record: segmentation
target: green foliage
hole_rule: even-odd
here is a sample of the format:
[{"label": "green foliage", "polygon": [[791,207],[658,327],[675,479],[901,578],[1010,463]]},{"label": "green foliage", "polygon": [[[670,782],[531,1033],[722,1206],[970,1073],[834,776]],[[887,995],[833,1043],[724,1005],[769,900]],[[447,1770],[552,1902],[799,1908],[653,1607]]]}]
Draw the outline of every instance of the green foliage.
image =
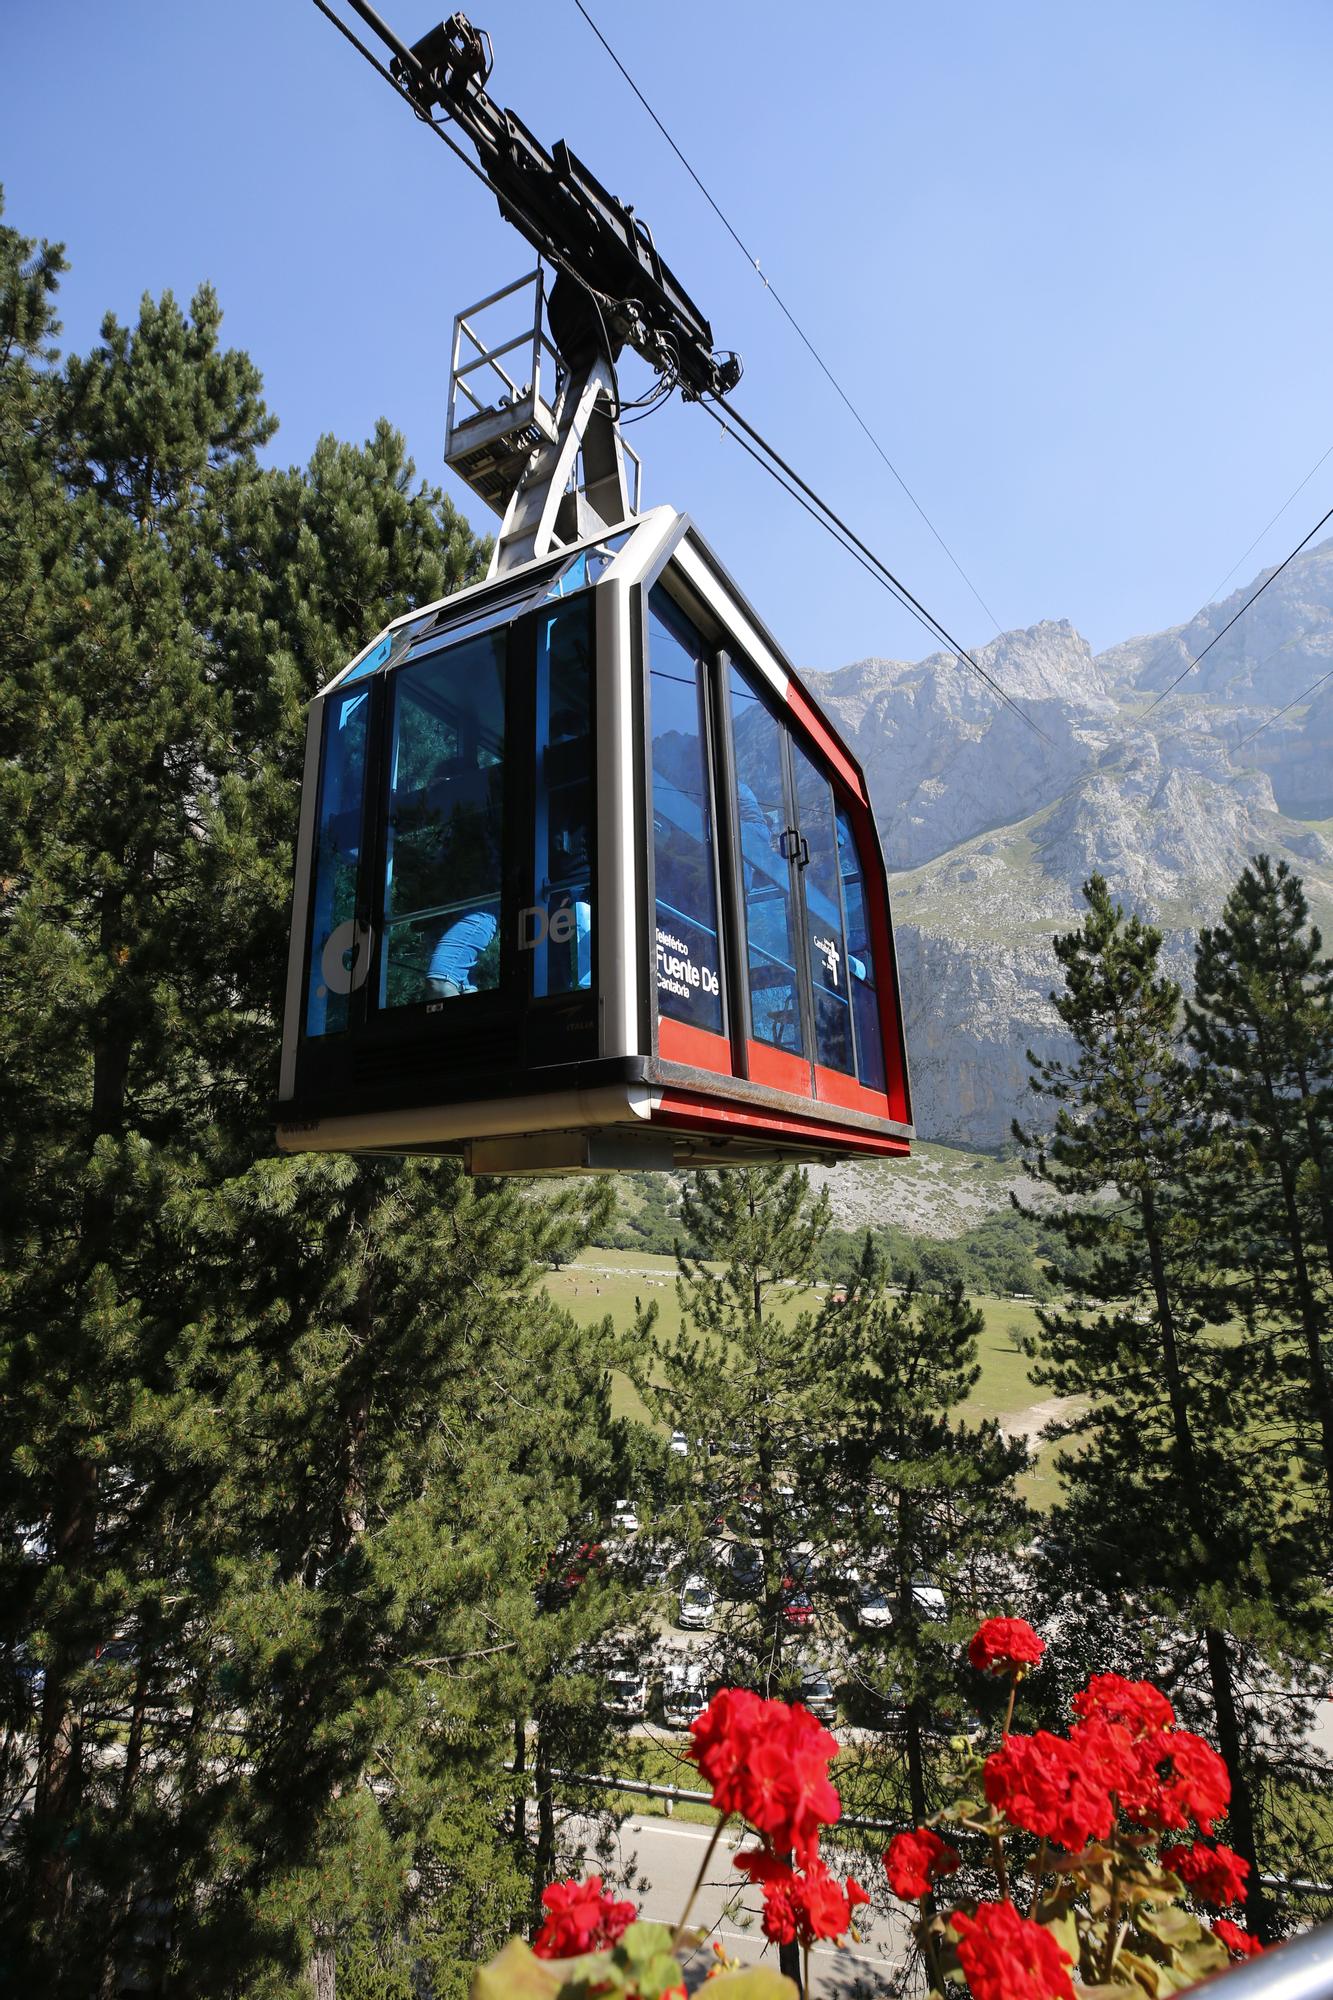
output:
[{"label": "green foliage", "polygon": [[[900,1722],[910,1808],[919,1821],[933,1807],[926,1732],[966,1720],[954,1696],[958,1637],[1011,1596],[1011,1556],[1029,1523],[1015,1486],[1029,1459],[1024,1443],[1007,1441],[992,1420],[973,1427],[952,1415],[978,1380],[977,1345],[984,1321],[957,1284],[948,1290],[890,1289],[885,1262],[868,1234],[845,1303],[830,1303],[818,1321],[814,1344],[840,1395],[834,1434],[826,1448],[826,1479],[854,1565],[844,1571],[841,1588],[849,1618],[858,1620],[861,1593],[875,1589],[891,1607],[891,1622],[860,1631],[854,1668],[863,1712],[869,1720]],[[882,1779],[891,1793],[895,1774],[885,1769]]]},{"label": "green foliage", "polygon": [[[109,319],[92,354],[55,367],[49,301],[60,256],[0,232],[0,453],[0,717],[0,915],[3,1288],[0,1292],[1,1681],[16,1736],[1,1774],[12,1833],[0,1865],[8,1972],[51,1996],[113,1990],[145,1954],[162,1992],[286,1994],[326,1962],[389,1994],[414,1963],[449,1968],[436,1990],[457,1990],[465,1954],[498,1942],[529,1908],[555,1849],[524,1833],[505,1759],[576,1645],[633,1616],[632,1592],[610,1580],[551,1615],[538,1586],[553,1551],[597,1537],[637,1447],[609,1410],[609,1370],[625,1360],[611,1328],[580,1332],[540,1289],[541,1273],[605,1225],[606,1195],[588,1186],[551,1195],[465,1180],[456,1167],[268,1157],[305,700],[391,616],[477,576],[486,554],[382,424],[363,449],[322,439],[306,471],[265,471],[255,455],[274,430],[253,364],[220,344],[216,298],[145,300],[132,327]],[[605,1731],[603,1687],[591,1673],[579,1698]]]},{"label": "green foliage", "polygon": [[1206,1197],[1206,1214],[1226,1219],[1219,1255],[1234,1273],[1230,1286],[1233,1312],[1261,1330],[1273,1396],[1290,1410],[1291,1447],[1313,1481],[1322,1484],[1328,1546],[1333,1549],[1333,1122],[1333,961],[1325,960],[1300,882],[1286,867],[1261,854],[1247,867],[1229,896],[1219,925],[1201,932],[1196,956],[1195,997],[1186,1015],[1206,1105],[1222,1136]]},{"label": "green foliage", "polygon": [[[1098,1602],[1136,1605],[1140,1618],[1166,1614],[1177,1632],[1192,1632],[1204,1656],[1216,1732],[1233,1777],[1232,1839],[1258,1873],[1257,1800],[1265,1752],[1238,1698],[1238,1671],[1247,1649],[1279,1662],[1315,1642],[1324,1613],[1304,1509],[1289,1477],[1286,1437],[1271,1421],[1272,1352],[1247,1329],[1228,1326],[1227,1260],[1235,1254],[1216,1213],[1217,1180],[1235,1140],[1209,1110],[1206,1075],[1188,1063],[1180,1039],[1180,991],[1158,968],[1160,933],[1114,906],[1104,881],[1095,876],[1083,891],[1088,907],[1082,929],[1055,940],[1065,985],[1051,998],[1077,1046],[1073,1062],[1034,1062],[1033,1087],[1059,1107],[1054,1132],[1047,1138],[1024,1135],[1031,1170],[1067,1199],[1048,1219],[1082,1257],[1061,1271],[1071,1302],[1039,1311],[1037,1381],[1080,1404],[1060,1430],[1080,1446],[1062,1459],[1067,1496],[1052,1518],[1051,1582],[1065,1597],[1070,1569]],[[1260,1888],[1253,1909],[1261,1930],[1273,1922]]]}]

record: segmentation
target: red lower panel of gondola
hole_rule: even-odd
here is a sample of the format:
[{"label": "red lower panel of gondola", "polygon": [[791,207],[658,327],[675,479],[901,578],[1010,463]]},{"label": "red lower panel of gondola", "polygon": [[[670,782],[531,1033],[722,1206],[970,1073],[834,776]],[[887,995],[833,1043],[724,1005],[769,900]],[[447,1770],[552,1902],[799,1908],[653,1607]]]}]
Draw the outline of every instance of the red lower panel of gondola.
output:
[{"label": "red lower panel of gondola", "polygon": [[808,1143],[812,1148],[835,1148],[842,1153],[855,1152],[884,1157],[909,1155],[910,1148],[908,1140],[776,1112],[750,1105],[729,1107],[705,1096],[670,1090],[664,1091],[652,1110],[652,1121],[680,1129],[734,1138],[750,1133],[758,1140],[769,1139]]}]

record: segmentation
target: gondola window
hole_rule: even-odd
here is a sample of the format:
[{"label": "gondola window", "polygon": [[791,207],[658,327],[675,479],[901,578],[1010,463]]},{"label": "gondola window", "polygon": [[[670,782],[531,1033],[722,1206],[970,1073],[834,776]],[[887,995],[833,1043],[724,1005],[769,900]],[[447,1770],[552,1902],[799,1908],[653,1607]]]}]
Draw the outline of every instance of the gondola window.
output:
[{"label": "gondola window", "polygon": [[659,586],[650,595],[649,625],[656,988],[659,1012],[712,1034],[723,1032],[723,1017],[717,910],[715,839],[710,799],[703,698],[706,648],[699,634]]},{"label": "gondola window", "polygon": [[379,1003],[389,1009],[483,992],[498,986],[501,912],[506,636],[493,631],[413,662],[391,678],[393,701]]}]

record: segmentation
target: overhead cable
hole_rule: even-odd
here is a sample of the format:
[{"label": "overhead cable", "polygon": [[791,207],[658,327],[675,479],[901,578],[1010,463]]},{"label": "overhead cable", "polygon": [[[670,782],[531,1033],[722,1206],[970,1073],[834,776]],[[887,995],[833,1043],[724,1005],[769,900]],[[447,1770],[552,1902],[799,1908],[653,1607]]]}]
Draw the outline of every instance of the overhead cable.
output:
[{"label": "overhead cable", "polygon": [[671,134],[581,0],[573,0],[576,7],[644,109],[812,357],[1000,636],[1001,627],[993,612],[843,386],[762,267],[760,259],[750,249]]},{"label": "overhead cable", "polygon": [[[312,0],[314,4],[392,89],[396,97],[407,104],[419,122],[436,136],[492,196],[494,190],[486,173],[442,125],[428,115],[392,73],[324,0]],[[364,0],[347,0],[396,52],[405,49],[406,66],[418,71],[420,63]],[[613,302],[590,285],[554,250],[546,252],[550,261],[558,266],[592,298],[599,311]]]},{"label": "overhead cable", "polygon": [[[969,666],[999,700],[1054,749],[1054,739],[953,636],[849,526],[725,398],[718,397],[701,403],[721,429],[736,441],[852,556],[962,665]],[[741,429],[733,430],[718,411],[723,409]]]},{"label": "overhead cable", "polygon": [[1222,589],[1287,510],[1333,453],[1333,444],[1330,445],[1271,519],[1255,538],[1211,593],[1210,601],[1215,601]]},{"label": "overhead cable", "polygon": [[1307,700],[1321,687],[1333,677],[1332,667],[1314,683],[1291,701],[1276,711],[1257,727],[1239,741],[1235,747],[1237,751],[1255,738],[1280,717]]},{"label": "overhead cable", "polygon": [[[1333,452],[1333,445],[1330,445],[1265,526],[1227,572],[1212,589],[1205,601],[1205,609],[1217,601],[1223,588],[1287,510]],[[1159,649],[1141,678],[1148,679],[1170,650],[1169,644]]]},{"label": "overhead cable", "polygon": [[1153,711],[1207,655],[1270,586],[1282,572],[1333,517],[1333,508],[1330,508],[1301,541],[1250,595],[1242,605],[1200,653],[1194,657],[1142,713],[1140,721]]},{"label": "overhead cable", "polygon": [[[1026,712],[926,608],[876,554],[795,471],[746,419],[722,398],[715,399],[753,443],[749,444],[720,417],[710,401],[701,399],[701,406],[781,484],[908,612],[962,664],[966,664],[999,699],[1044,741],[1055,748],[1052,737]],[[389,70],[323,0],[313,2],[433,133],[439,137],[489,191],[489,178],[452,137],[422,111]],[[355,9],[396,52],[404,46],[364,0],[348,0]],[[592,297],[599,308],[609,303],[558,257],[551,258]],[[407,49],[413,66],[420,67]]]}]

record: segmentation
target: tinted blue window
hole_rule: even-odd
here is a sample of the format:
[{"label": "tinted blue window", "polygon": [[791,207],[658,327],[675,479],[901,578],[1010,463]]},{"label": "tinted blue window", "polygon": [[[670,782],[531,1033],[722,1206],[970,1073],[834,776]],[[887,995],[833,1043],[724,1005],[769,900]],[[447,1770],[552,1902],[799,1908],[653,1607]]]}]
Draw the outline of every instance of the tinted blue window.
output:
[{"label": "tinted blue window", "polygon": [[862,1084],[882,1092],[886,1086],[882,1037],[872,944],[869,929],[863,872],[851,823],[844,811],[837,811],[837,834],[847,931],[848,973],[856,1043],[857,1073]]},{"label": "tinted blue window", "polygon": [[799,869],[805,904],[811,982],[814,1002],[815,1060],[821,1065],[850,1074],[855,1073],[846,944],[842,914],[838,849],[831,784],[795,743],[792,750],[801,843]]},{"label": "tinted blue window", "polygon": [[703,706],[705,647],[699,634],[659,586],[649,596],[649,687],[655,892],[655,946],[657,999],[660,1013],[717,1034],[723,1029],[718,932],[714,828],[710,804]]},{"label": "tinted blue window", "polygon": [[330,699],[325,710],[319,793],[310,954],[308,964],[305,1029],[312,1037],[340,1031],[347,1026],[350,994],[364,981],[368,968],[369,938],[355,925],[370,696],[364,691]]},{"label": "tinted blue window", "polygon": [[520,945],[533,951],[533,995],[539,998],[591,987],[593,934],[592,829],[593,804],[591,615],[586,598],[539,620],[536,667],[536,761],[534,894],[520,926]]},{"label": "tinted blue window", "polygon": [[475,993],[498,986],[502,867],[506,633],[500,629],[410,663],[391,677],[392,719],[379,1005],[390,1008]]},{"label": "tinted blue window", "polygon": [[741,852],[752,1034],[756,1039],[798,1055],[805,1053],[795,946],[795,913],[792,906],[791,869],[787,858],[789,818],[783,772],[783,730],[768,708],[734,665],[730,674],[730,695],[736,774],[736,806]]}]

